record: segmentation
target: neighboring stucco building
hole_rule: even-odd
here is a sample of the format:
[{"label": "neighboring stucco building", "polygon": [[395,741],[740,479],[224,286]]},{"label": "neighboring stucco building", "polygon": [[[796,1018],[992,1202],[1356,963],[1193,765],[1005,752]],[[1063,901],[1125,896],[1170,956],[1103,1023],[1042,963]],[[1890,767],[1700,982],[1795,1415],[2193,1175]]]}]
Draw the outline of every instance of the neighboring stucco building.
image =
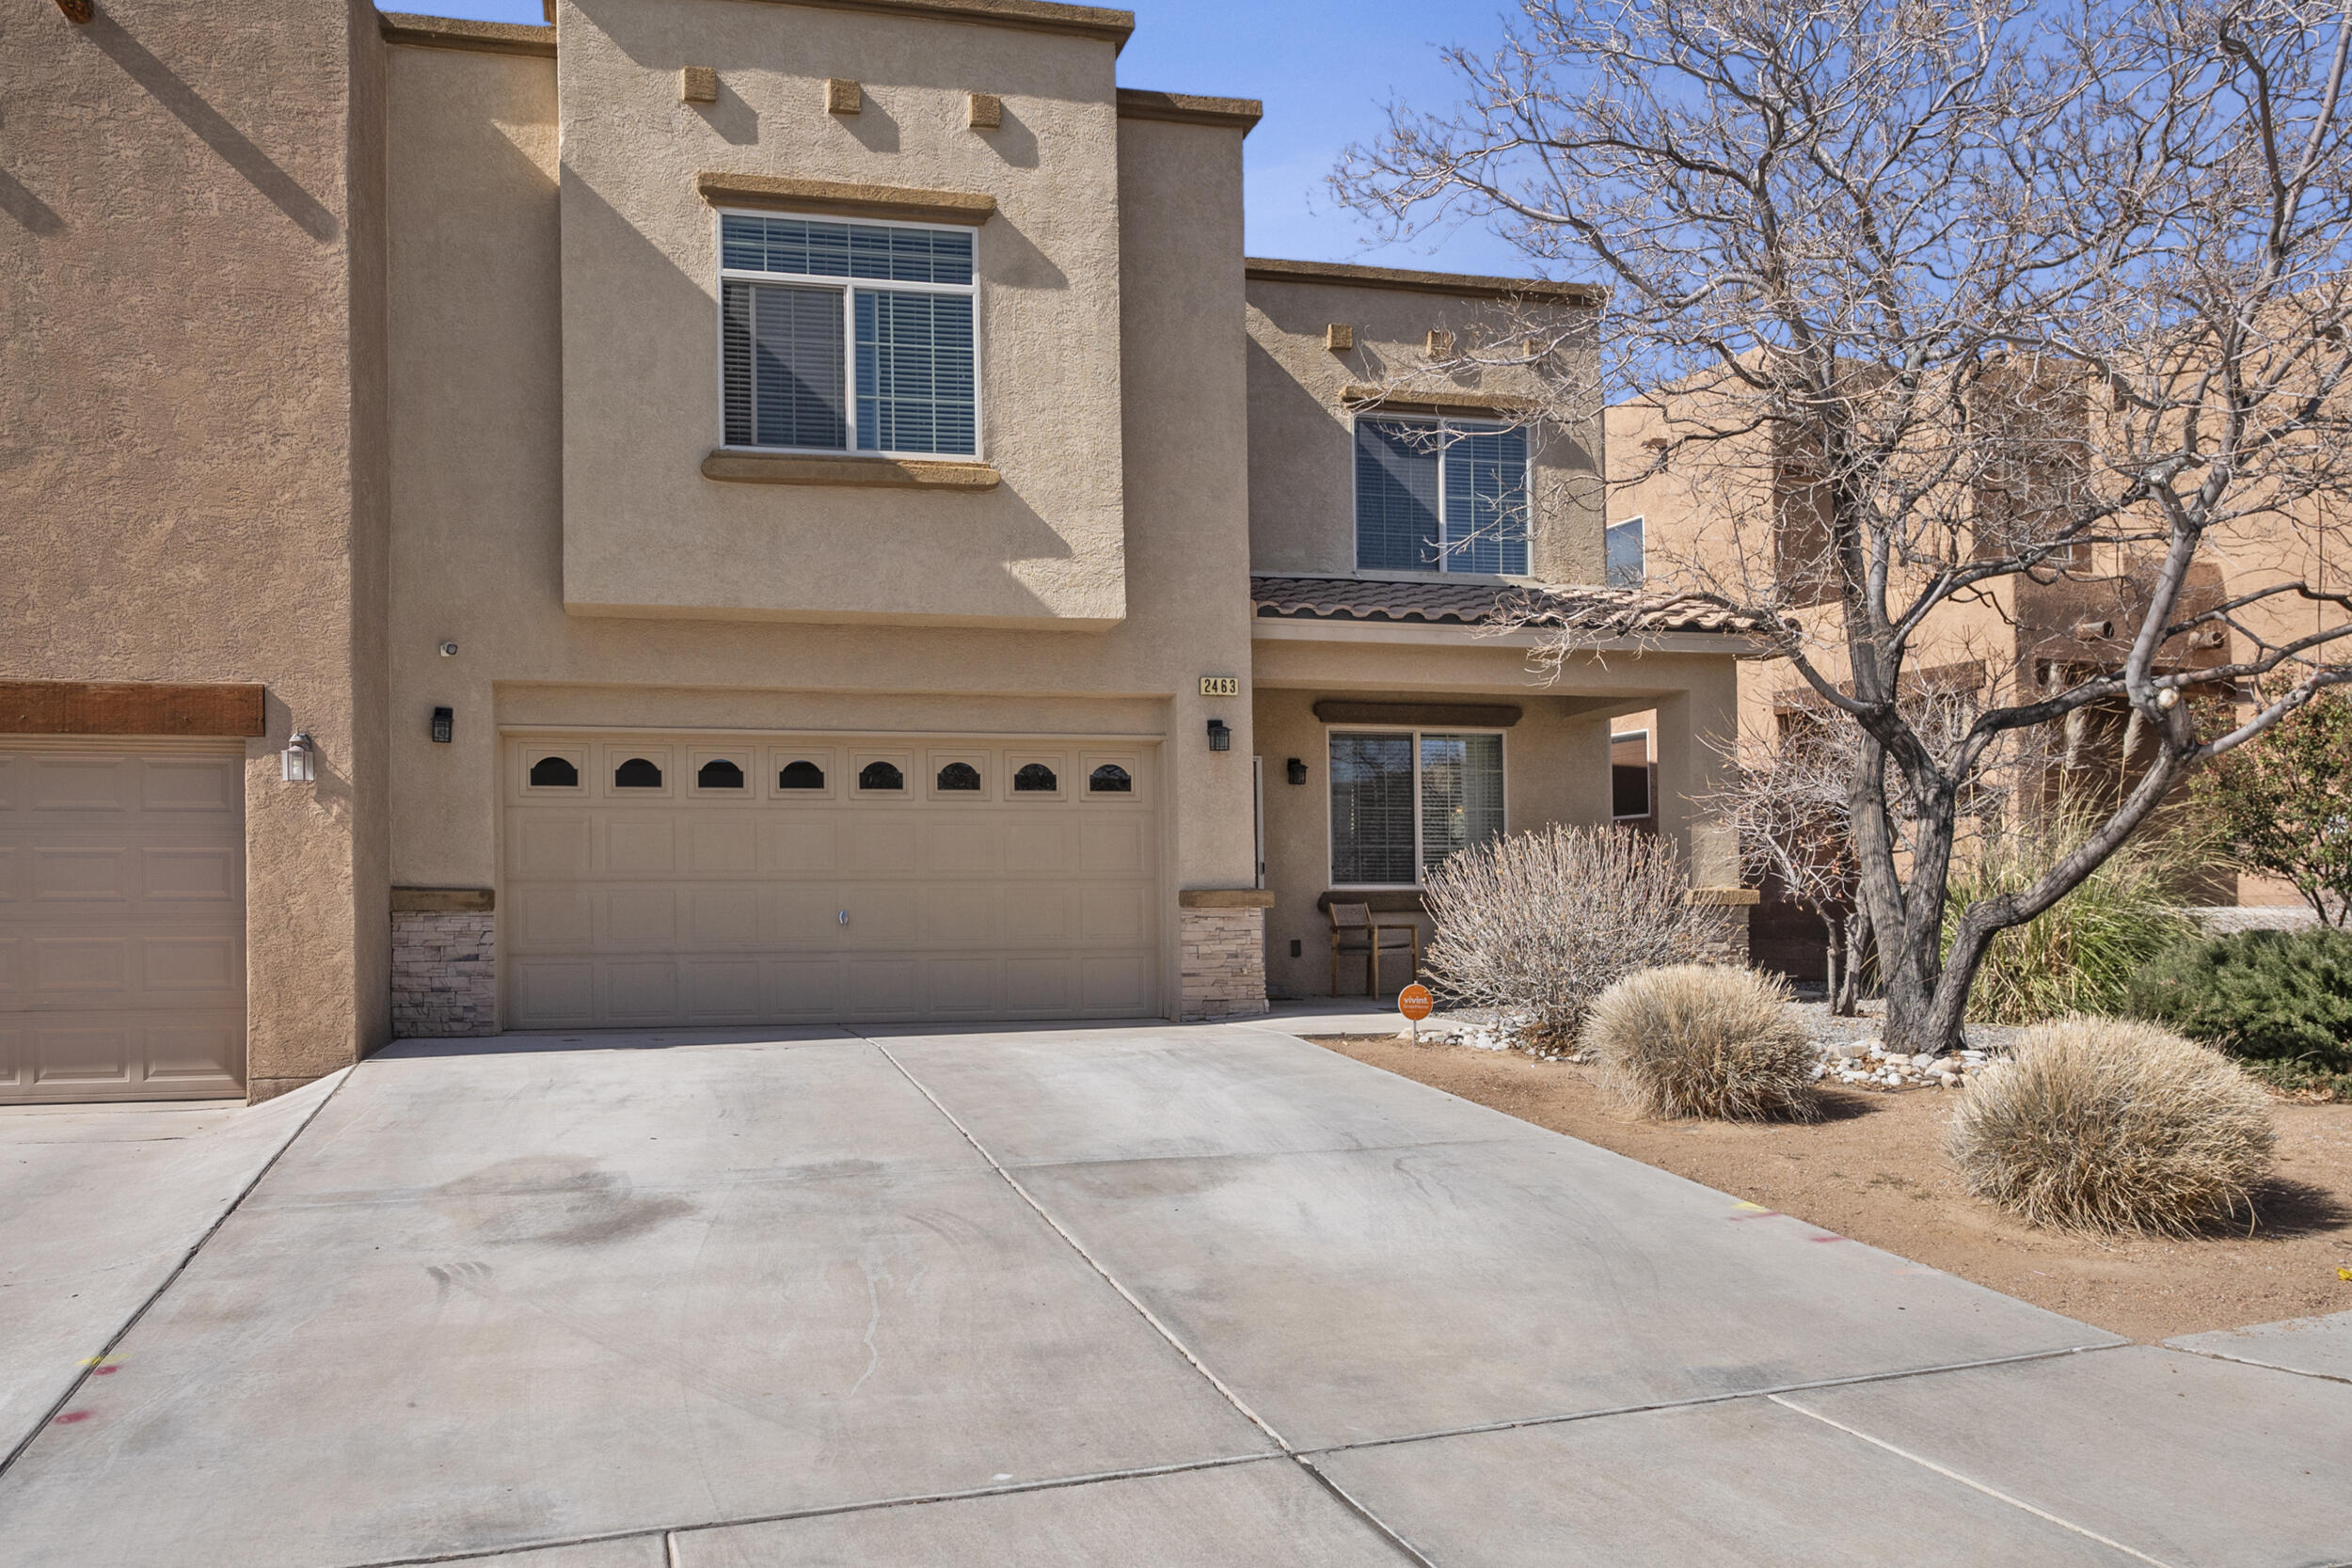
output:
[{"label": "neighboring stucco building", "polygon": [[[1477,628],[1502,592],[1543,583],[1558,616],[1626,606],[1601,584],[1603,431],[1515,425],[1510,385],[1465,383],[1363,406],[1448,333],[1475,336],[1508,298],[1595,326],[1600,296],[1578,287],[1244,259],[1240,150],[1260,105],[1117,87],[1128,12],[1023,0],[559,0],[548,27],[450,22],[302,0],[200,11],[153,1],[8,0],[0,152],[0,594],[13,635],[0,648],[0,1101],[279,1092],[404,1035],[829,1022],[1239,1016],[1328,989],[1331,894],[1411,912],[1423,870],[1455,847],[1541,823],[1610,818],[1612,716],[1656,710],[1657,827],[1688,845],[1702,887],[1737,883],[1732,848],[1692,812],[1711,761],[1690,738],[1729,720],[1738,641],[1703,604],[1646,604],[1644,631],[1532,683],[1525,642]],[[1590,329],[1565,350],[1547,374],[1597,374]]]}]

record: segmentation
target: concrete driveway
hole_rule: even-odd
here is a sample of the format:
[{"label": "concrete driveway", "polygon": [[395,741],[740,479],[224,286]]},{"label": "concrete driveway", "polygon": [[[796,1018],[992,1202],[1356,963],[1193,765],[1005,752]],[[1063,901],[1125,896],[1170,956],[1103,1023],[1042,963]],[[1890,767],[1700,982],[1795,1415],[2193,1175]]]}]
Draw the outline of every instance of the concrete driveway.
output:
[{"label": "concrete driveway", "polygon": [[[466,1560],[526,1568],[790,1568],[824,1564],[2267,1564],[2352,1562],[2352,1392],[2336,1327],[2175,1349],[2140,1346],[1252,1025],[910,1036],[541,1037],[400,1045],[342,1078],[179,1140],[189,1148],[110,1183],[98,1156],[82,1162],[92,1222],[58,1201],[65,1161],[28,1180],[0,1123],[0,1259],[46,1254],[32,1274],[0,1272],[1,1416],[0,1563],[120,1568],[336,1568]],[[136,1191],[178,1187],[177,1239],[119,1237]],[[99,1274],[117,1281],[80,1309],[56,1297]],[[210,1185],[169,1177],[210,1159]]]}]

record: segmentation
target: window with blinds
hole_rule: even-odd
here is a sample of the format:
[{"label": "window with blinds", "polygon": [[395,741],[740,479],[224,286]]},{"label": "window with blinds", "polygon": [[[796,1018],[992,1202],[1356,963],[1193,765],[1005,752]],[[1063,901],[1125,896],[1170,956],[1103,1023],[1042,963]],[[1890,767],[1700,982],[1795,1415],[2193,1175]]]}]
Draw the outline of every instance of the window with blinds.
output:
[{"label": "window with blinds", "polygon": [[1356,487],[1357,553],[1359,569],[1437,571],[1518,576],[1529,573],[1526,430],[1448,420],[1415,420],[1365,417],[1356,424]]},{"label": "window with blinds", "polygon": [[730,446],[822,451],[977,455],[978,450],[974,236],[966,230],[724,213],[720,214],[723,440]]},{"label": "window with blinds", "polygon": [[1331,880],[1334,887],[1412,886],[1455,852],[1500,838],[1504,822],[1502,736],[1498,733],[1334,732],[1329,735]]}]

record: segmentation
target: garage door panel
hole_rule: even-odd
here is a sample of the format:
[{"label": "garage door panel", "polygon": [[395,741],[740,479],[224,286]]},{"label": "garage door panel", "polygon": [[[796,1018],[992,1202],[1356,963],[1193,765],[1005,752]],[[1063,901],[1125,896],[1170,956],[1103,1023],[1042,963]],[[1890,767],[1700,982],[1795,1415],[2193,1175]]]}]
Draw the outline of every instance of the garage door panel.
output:
[{"label": "garage door panel", "polygon": [[215,1001],[237,990],[241,981],[239,971],[241,955],[235,942],[222,938],[147,938],[139,943],[140,983],[151,1002]]},{"label": "garage door panel", "polygon": [[755,884],[692,887],[688,894],[688,945],[697,950],[732,949],[755,950],[761,944],[761,889]]},{"label": "garage door panel", "polygon": [[133,1030],[123,1026],[84,1025],[35,1022],[27,1032],[32,1044],[33,1087],[128,1085],[135,1081],[132,1067]]},{"label": "garage door panel", "polygon": [[241,812],[243,786],[242,759],[185,758],[148,758],[140,769],[140,801],[145,812],[237,814]]},{"label": "garage door panel", "polygon": [[1141,875],[1146,869],[1146,837],[1142,821],[1124,818],[1095,818],[1079,824],[1079,869],[1087,873]]},{"label": "garage door panel", "polygon": [[54,817],[128,816],[137,801],[137,768],[133,758],[84,759],[37,756],[32,760],[29,804],[35,812]]},{"label": "garage door panel", "polygon": [[1037,1014],[1052,1015],[1072,1011],[1076,1005],[1073,960],[1066,957],[1009,958],[1004,962],[1007,1010],[1013,1015]]},{"label": "garage door panel", "polygon": [[1076,890],[1080,909],[1079,930],[1087,945],[1131,945],[1146,941],[1152,923],[1148,889],[1116,884],[1086,884]]},{"label": "garage door panel", "polygon": [[143,1057],[146,1064],[145,1081],[152,1085],[207,1088],[215,1093],[231,1092],[238,1082],[242,1050],[242,1030],[236,1026],[216,1022],[207,1024],[154,1024],[145,1031]]},{"label": "garage door panel", "polygon": [[761,824],[766,845],[762,860],[763,869],[785,875],[831,874],[839,864],[838,824],[832,816],[795,812],[784,819]]},{"label": "garage door panel", "polygon": [[1077,896],[1076,890],[1061,883],[1007,883],[1002,892],[1003,925],[1008,942],[1022,944],[1067,942],[1078,929],[1073,916]]},{"label": "garage door panel", "polygon": [[923,1012],[931,1016],[989,1016],[1001,1011],[997,985],[1002,960],[993,957],[925,959],[923,974]]},{"label": "garage door panel", "polygon": [[853,809],[853,816],[840,830],[843,847],[842,870],[856,875],[885,873],[912,873],[920,869],[921,825],[904,813]]},{"label": "garage door panel", "polygon": [[35,938],[31,946],[35,1005],[126,994],[130,984],[131,941],[126,937],[92,937]]},{"label": "garage door panel", "polygon": [[984,816],[948,822],[934,822],[924,825],[923,871],[935,876],[951,876],[997,870],[1002,850],[993,824]]},{"label": "garage door panel", "polygon": [[867,958],[849,959],[844,965],[849,1013],[851,1017],[885,1019],[917,1015],[921,1010],[918,1000],[921,963],[913,958]]},{"label": "garage door panel", "polygon": [[684,817],[689,838],[685,869],[696,874],[723,874],[755,872],[759,865],[758,821],[747,813],[715,811]]},{"label": "garage door panel", "polygon": [[682,965],[686,990],[685,1011],[695,1022],[754,1021],[767,1013],[766,979],[762,961],[755,957],[727,959],[710,958],[689,959]]},{"label": "garage door panel", "polygon": [[1061,876],[1073,868],[1073,858],[1071,852],[1072,822],[1057,817],[1054,819],[1023,821],[1009,824],[1005,831],[1005,864],[1009,874],[1030,876]]},{"label": "garage door panel", "polygon": [[901,883],[852,885],[841,892],[842,906],[850,911],[847,938],[855,947],[869,948],[879,945],[899,948],[920,943],[924,906],[930,892],[918,884]]},{"label": "garage door panel", "polygon": [[32,896],[37,902],[51,904],[125,902],[133,895],[132,870],[134,850],[126,847],[45,846],[36,847],[32,853]]},{"label": "garage door panel", "polygon": [[240,857],[229,849],[179,849],[149,847],[139,855],[140,894],[148,902],[187,905],[207,903],[229,904],[242,899]]},{"label": "garage door panel", "polygon": [[668,948],[680,945],[677,915],[678,891],[671,886],[642,886],[626,884],[604,889],[598,934],[606,943],[621,948],[657,946]]},{"label": "garage door panel", "polygon": [[595,982],[596,965],[588,961],[521,958],[510,964],[512,997],[518,1017],[531,1022],[527,1026],[556,1027],[595,1023],[597,1013]]},{"label": "garage door panel", "polygon": [[615,961],[605,966],[603,977],[608,990],[610,1014],[618,1022],[659,1023],[675,1020],[679,1014],[676,960],[665,958],[640,961]]},{"label": "garage door panel", "polygon": [[767,983],[772,1016],[788,1019],[820,1019],[840,1016],[843,1007],[839,960],[821,961],[771,961],[767,966]]},{"label": "garage door panel", "polygon": [[1149,1010],[1153,989],[1149,960],[1141,957],[1087,957],[1074,960],[1080,978],[1082,1006],[1089,1012],[1108,1016],[1139,1016]]},{"label": "garage door panel", "polygon": [[541,815],[521,815],[513,833],[516,871],[524,878],[558,878],[589,876],[591,869],[591,822],[584,814]]},{"label": "garage door panel", "polygon": [[1000,941],[999,890],[985,884],[945,884],[931,890],[923,900],[922,936],[926,947],[969,947],[992,945]]},{"label": "garage door panel", "polygon": [[668,815],[630,812],[611,814],[603,819],[604,871],[621,874],[671,875],[680,870],[677,852],[677,825]]},{"label": "garage door panel", "polygon": [[[819,790],[704,791],[610,792],[591,802],[517,788],[509,796],[509,883],[502,892],[510,1022],[523,1028],[1148,1014],[1158,1009],[1157,819],[1147,803],[1090,801],[1069,784],[1054,795],[1009,790],[1010,749],[980,742],[934,748],[904,794],[879,799],[848,786],[873,752],[834,742],[767,741],[747,749],[771,776],[785,755],[850,756]],[[687,756],[699,742],[663,736],[618,743],[609,736],[532,743],[532,748]],[[988,784],[977,792],[932,788],[936,762],[967,759]],[[518,778],[529,757],[512,750],[509,774]]]}]

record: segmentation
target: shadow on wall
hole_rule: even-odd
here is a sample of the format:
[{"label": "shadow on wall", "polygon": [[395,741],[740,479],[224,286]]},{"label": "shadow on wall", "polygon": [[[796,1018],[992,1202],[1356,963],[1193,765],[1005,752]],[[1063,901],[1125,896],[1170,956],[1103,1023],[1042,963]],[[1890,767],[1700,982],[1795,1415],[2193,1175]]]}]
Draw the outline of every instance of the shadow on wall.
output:
[{"label": "shadow on wall", "polygon": [[[322,244],[336,240],[340,228],[337,217],[166,65],[131,36],[103,8],[79,30],[302,230]],[[0,187],[0,201],[6,200],[5,187]]]}]

